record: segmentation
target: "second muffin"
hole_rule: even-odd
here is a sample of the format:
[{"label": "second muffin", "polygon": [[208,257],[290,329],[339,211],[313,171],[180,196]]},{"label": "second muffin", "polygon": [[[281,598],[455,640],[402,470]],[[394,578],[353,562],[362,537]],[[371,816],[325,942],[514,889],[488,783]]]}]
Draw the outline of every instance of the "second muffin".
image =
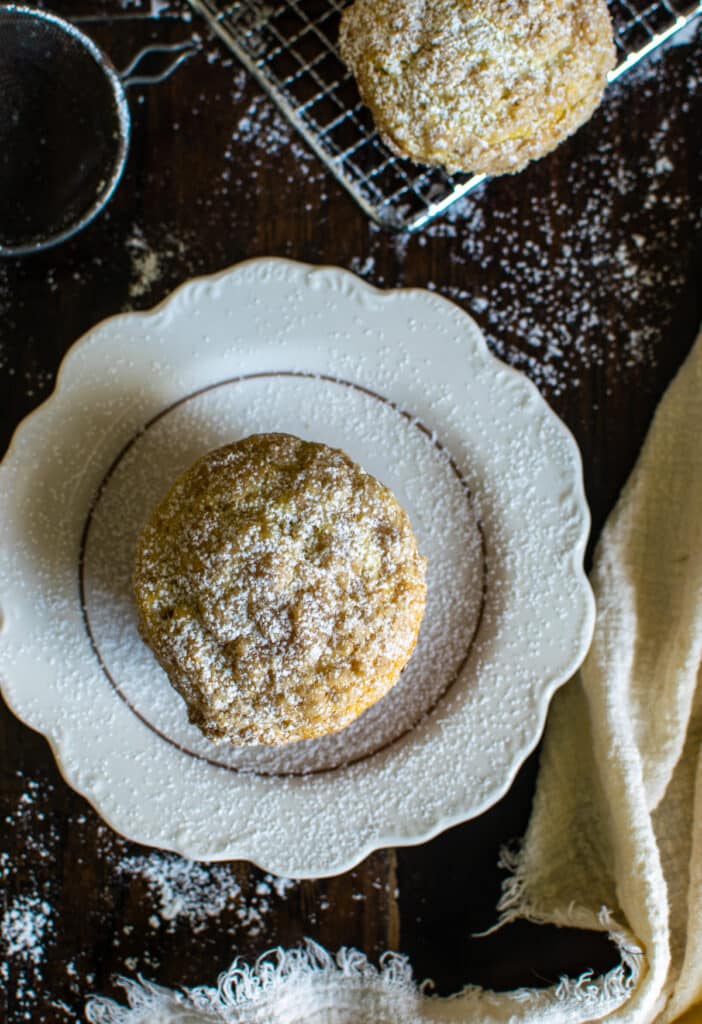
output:
[{"label": "second muffin", "polygon": [[356,0],[343,11],[339,39],[340,53],[355,77],[363,100],[371,110],[379,133],[396,153],[421,163],[442,165],[448,169],[496,174],[518,171],[530,160],[543,156],[586,121],[600,101],[615,56],[612,28],[605,0]]}]

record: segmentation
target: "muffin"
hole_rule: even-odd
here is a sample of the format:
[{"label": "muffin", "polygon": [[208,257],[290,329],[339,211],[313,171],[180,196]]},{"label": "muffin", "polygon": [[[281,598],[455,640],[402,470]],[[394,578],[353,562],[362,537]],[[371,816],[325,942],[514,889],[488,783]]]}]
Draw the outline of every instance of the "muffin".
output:
[{"label": "muffin", "polygon": [[185,701],[190,719],[214,742],[278,745],[316,737],[342,729],[392,688],[415,647],[425,606],[425,567],[407,516],[390,491],[339,450],[284,434],[259,434],[211,451],[180,476],[153,512],[138,541],[134,579],[140,633]]},{"label": "muffin", "polygon": [[615,56],[612,28],[605,0],[356,0],[342,15],[339,39],[340,53],[356,79],[362,99],[371,110],[379,133],[394,152],[417,162],[444,166],[449,172],[460,170],[493,175],[521,170],[527,162],[548,153],[589,118],[600,101]]}]

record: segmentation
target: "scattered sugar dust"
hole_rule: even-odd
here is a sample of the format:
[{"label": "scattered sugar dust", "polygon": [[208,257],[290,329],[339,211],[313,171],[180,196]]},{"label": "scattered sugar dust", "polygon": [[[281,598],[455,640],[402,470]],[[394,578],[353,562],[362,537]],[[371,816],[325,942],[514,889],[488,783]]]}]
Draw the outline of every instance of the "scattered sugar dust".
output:
[{"label": "scattered sugar dust", "polygon": [[254,178],[259,169],[272,163],[280,165],[280,156],[289,154],[292,159],[292,171],[287,180],[294,183],[301,178],[322,184],[328,173],[313,152],[300,138],[296,130],[266,95],[255,95],[235,124],[229,141],[224,152],[224,161],[231,161],[236,150],[244,147],[247,151],[247,162]]},{"label": "scattered sugar dust", "polygon": [[216,918],[226,911],[233,911],[237,923],[253,938],[262,932],[267,917],[272,910],[271,895],[282,899],[299,884],[290,879],[278,878],[268,874],[256,885],[253,894],[245,896],[240,885],[233,879],[231,868],[223,864],[205,864],[186,860],[176,855],[154,852],[147,855],[124,856],[116,865],[116,872],[124,877],[142,880],[155,904],[155,911],[148,921],[153,928],[164,927],[169,931],[174,931],[178,923],[185,923],[193,934],[201,933],[207,928],[211,918]]},{"label": "scattered sugar dust", "polygon": [[163,272],[163,255],[152,248],[146,239],[142,230],[138,225],[134,225],[125,243],[130,259],[131,278],[128,290],[129,299],[137,299],[147,294],[160,279]]},{"label": "scattered sugar dust", "polygon": [[[0,933],[6,958],[16,958],[24,962],[38,966],[44,957],[44,938],[52,928],[52,909],[48,903],[36,896],[17,896],[12,900],[0,919]],[[6,961],[2,967],[7,968]]]},{"label": "scattered sugar dust", "polygon": [[18,770],[16,776],[20,783],[20,790],[14,809],[4,816],[3,824],[18,836],[25,857],[23,863],[16,862],[7,851],[0,851],[0,882],[3,888],[0,903],[0,982],[11,995],[27,1020],[37,1020],[37,1009],[46,999],[43,973],[49,957],[56,930],[56,918],[52,897],[53,874],[58,837],[56,829],[48,814],[47,801],[53,790],[51,784],[27,778]]},{"label": "scattered sugar dust", "polygon": [[125,241],[125,246],[129,260],[129,274],[128,299],[121,309],[125,312],[137,308],[152,305],[154,301],[162,296],[164,289],[176,285],[183,275],[183,261],[192,265],[192,274],[196,273],[197,269],[190,258],[190,239],[169,229],[163,230],[148,238],[139,223],[134,223]]}]

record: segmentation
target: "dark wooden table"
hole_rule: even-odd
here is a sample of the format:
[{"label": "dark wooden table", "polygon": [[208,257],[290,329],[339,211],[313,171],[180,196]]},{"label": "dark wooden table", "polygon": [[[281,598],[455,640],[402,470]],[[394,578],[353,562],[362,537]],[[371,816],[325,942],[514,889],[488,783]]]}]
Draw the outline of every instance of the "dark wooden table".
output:
[{"label": "dark wooden table", "polygon": [[[454,299],[476,317],[496,354],[528,373],[580,443],[595,538],[634,462],[659,397],[689,349],[702,315],[702,36],[669,48],[614,88],[593,120],[553,155],[519,175],[490,182],[432,228],[411,238],[375,228],[286,126],[267,99],[199,22],[171,6],[153,18],[147,2],[55,1],[54,8],[65,16],[106,15],[85,28],[122,65],[147,41],[202,36],[203,50],[164,84],[132,92],[133,138],[125,176],[106,212],[74,240],[39,255],[0,262],[0,451],[21,419],[49,395],[63,353],[85,330],[107,315],[153,305],[184,280],[255,256],[274,255],[349,267],[379,286],[425,285]],[[489,812],[417,848],[379,850],[343,877],[274,887],[246,862],[193,869],[177,858],[145,850],[116,837],[61,778],[45,740],[20,724],[3,706],[0,712],[0,876],[3,881],[0,1018],[9,1024],[77,1019],[87,992],[114,992],[113,975],[139,971],[165,985],[211,983],[237,954],[250,960],[266,949],[310,936],[332,950],[344,944],[362,948],[374,960],[387,948],[408,954],[418,978],[432,977],[440,994],[471,982],[498,988],[548,984],[559,975],[613,964],[613,949],[600,937],[518,923],[482,940],[471,935],[493,923],[502,877],[496,863],[501,845],[519,836],[527,824],[538,756],[528,759],[506,797]],[[205,911],[191,903],[196,890],[206,893]]]}]

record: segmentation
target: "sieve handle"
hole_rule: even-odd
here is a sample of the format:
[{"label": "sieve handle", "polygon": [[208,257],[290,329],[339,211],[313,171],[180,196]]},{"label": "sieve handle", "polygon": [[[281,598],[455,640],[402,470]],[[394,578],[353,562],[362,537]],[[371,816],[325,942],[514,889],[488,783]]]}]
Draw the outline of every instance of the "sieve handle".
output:
[{"label": "sieve handle", "polygon": [[[165,80],[182,64],[193,56],[198,48],[194,40],[186,40],[181,42],[172,44],[154,44],[143,48],[123,70],[119,72],[119,77],[124,89],[132,86],[156,84]],[[134,74],[137,70],[140,63],[148,56],[159,53],[176,54],[160,73],[149,75]]]}]

